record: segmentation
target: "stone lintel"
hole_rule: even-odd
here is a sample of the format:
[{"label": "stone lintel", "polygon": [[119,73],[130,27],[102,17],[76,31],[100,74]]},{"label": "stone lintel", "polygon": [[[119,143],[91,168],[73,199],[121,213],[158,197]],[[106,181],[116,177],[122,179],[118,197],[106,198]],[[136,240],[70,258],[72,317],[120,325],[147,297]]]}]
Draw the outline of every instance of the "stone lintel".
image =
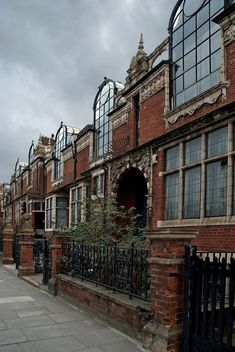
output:
[{"label": "stone lintel", "polygon": [[3,242],[12,242],[15,241],[11,238],[3,238]]},{"label": "stone lintel", "polygon": [[148,257],[147,260],[149,264],[154,264],[171,265],[179,265],[184,263],[184,259],[178,258],[169,258],[153,257]]}]

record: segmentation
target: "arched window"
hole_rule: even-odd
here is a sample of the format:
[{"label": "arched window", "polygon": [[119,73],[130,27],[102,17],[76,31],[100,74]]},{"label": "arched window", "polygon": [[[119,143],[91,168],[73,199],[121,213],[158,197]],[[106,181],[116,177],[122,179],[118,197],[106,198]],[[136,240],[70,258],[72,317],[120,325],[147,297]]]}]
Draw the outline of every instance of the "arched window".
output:
[{"label": "arched window", "polygon": [[63,155],[63,150],[75,140],[80,130],[79,129],[64,125],[62,121],[60,127],[58,130],[55,139],[55,147],[54,151],[55,161],[54,175],[54,179],[58,179],[63,177],[63,170],[64,166]]},{"label": "arched window", "polygon": [[67,145],[67,126],[63,125],[63,123],[61,123],[61,125],[57,132],[55,140],[55,169],[54,178],[57,179],[63,177],[63,156],[62,151]]},{"label": "arched window", "polygon": [[29,150],[28,157],[28,184],[31,184],[32,182],[32,165],[34,158],[34,150],[35,152],[34,146],[34,142],[33,140]]},{"label": "arched window", "polygon": [[115,107],[115,102],[114,97],[115,93],[124,88],[121,83],[112,81],[112,80],[105,78],[104,82],[100,86],[94,102],[93,108],[94,112],[94,124],[96,132],[95,131],[94,146],[94,155],[97,157],[101,156],[107,153],[109,149],[110,144],[112,140],[111,131],[111,126],[110,119],[108,115]]},{"label": "arched window", "polygon": [[172,13],[169,27],[171,42],[170,58],[171,60],[171,104],[172,108],[177,107],[203,93],[216,85],[220,82],[221,62],[221,55],[220,51],[221,45],[221,35],[219,25],[213,22],[213,18],[234,2],[233,0],[179,0],[176,5]]}]

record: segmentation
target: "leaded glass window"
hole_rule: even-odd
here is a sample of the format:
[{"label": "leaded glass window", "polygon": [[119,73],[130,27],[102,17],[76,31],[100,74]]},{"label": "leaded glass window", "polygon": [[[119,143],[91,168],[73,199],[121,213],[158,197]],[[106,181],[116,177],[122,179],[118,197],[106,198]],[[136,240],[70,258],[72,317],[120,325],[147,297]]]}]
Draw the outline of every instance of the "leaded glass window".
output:
[{"label": "leaded glass window", "polygon": [[207,153],[209,158],[225,154],[226,152],[227,154],[228,146],[228,131],[227,127],[225,127],[220,129],[219,129],[212,132],[208,134],[208,144],[207,142],[208,149]]},{"label": "leaded glass window", "polygon": [[227,209],[227,160],[221,160],[223,161],[212,162],[207,165],[206,174],[206,216],[221,216],[226,215]]},{"label": "leaded glass window", "polygon": [[200,214],[200,172],[201,168],[200,167],[196,167],[185,171],[184,180],[184,218],[199,218]]},{"label": "leaded glass window", "polygon": [[201,139],[200,137],[189,141],[185,143],[185,165],[187,165],[199,162],[201,159]]},{"label": "leaded glass window", "polygon": [[166,169],[167,171],[178,168],[179,166],[179,146],[178,146],[171,148],[166,151]]},{"label": "leaded glass window", "polygon": [[173,11],[170,21],[171,49],[171,102],[172,108],[176,107],[192,99],[211,88],[219,83],[220,79],[221,63],[221,37],[219,25],[213,22],[213,18],[223,11],[225,7],[230,6],[231,2],[228,0],[183,0],[177,3],[177,5]]},{"label": "leaded glass window", "polygon": [[56,228],[60,228],[68,226],[67,225],[67,198],[63,197],[56,197]]},{"label": "leaded glass window", "polygon": [[81,217],[82,197],[82,189],[80,186],[79,188],[73,189],[71,192],[71,225],[74,225],[81,221]]},{"label": "leaded glass window", "polygon": [[179,184],[179,173],[175,173],[170,175],[169,174],[166,178],[165,191],[165,197],[166,213],[166,217],[168,220],[177,219],[178,217],[178,204]]}]

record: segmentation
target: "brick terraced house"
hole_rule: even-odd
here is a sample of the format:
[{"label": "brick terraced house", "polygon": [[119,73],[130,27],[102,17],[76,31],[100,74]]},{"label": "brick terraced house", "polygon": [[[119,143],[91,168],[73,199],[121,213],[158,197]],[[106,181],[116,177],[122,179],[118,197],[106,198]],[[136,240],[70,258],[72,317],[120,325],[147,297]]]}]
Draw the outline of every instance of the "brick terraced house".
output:
[{"label": "brick terraced house", "polygon": [[[61,123],[54,138],[40,138],[37,146],[30,147],[27,165],[17,161],[10,184],[11,188],[10,197],[6,211],[14,226],[20,223],[22,213],[27,212],[32,215],[33,230],[42,229],[50,240],[62,229],[83,221],[84,215],[81,202],[97,193],[102,198],[108,195],[115,197],[119,205],[123,205],[127,208],[135,207],[137,213],[141,215],[138,221],[140,226],[162,234],[172,231],[175,236],[179,231],[183,234],[191,231],[196,234],[191,241],[202,251],[235,251],[235,0],[178,0],[172,12],[169,22],[169,36],[150,54],[145,53],[142,33],[137,51],[131,61],[124,84],[106,77],[97,90],[93,106],[93,122],[80,130]],[[164,303],[157,294],[152,305],[157,322],[169,332],[171,327],[176,335],[175,327],[180,319],[180,312],[173,324],[172,312],[161,319]],[[152,257],[160,255],[165,261],[164,252],[177,258],[178,241],[174,243],[176,251],[169,252],[173,234],[169,239],[168,247],[152,246]],[[159,290],[156,271],[151,276],[151,292]],[[179,351],[177,342],[168,342],[162,350]],[[167,262],[150,260],[151,270]],[[171,335],[163,334],[165,341]],[[169,273],[168,281],[173,280]],[[181,239],[188,240],[182,234]],[[175,267],[180,263],[174,262]],[[176,291],[176,284],[172,284]]]}]

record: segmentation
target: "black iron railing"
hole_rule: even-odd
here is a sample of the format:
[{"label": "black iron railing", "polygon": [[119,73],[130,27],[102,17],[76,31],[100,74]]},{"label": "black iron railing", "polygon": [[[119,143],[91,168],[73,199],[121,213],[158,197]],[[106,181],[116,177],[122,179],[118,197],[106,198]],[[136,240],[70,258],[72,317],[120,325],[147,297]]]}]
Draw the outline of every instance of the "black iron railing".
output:
[{"label": "black iron railing", "polygon": [[148,254],[148,250],[140,249],[136,249],[133,245],[129,248],[120,247],[116,244],[112,246],[98,245],[89,245],[81,243],[72,242],[62,244],[62,256],[61,260],[62,264],[63,272],[82,279],[111,289],[115,292],[120,292],[129,295],[130,298],[134,297],[148,301],[150,292],[150,275],[147,260]]}]

